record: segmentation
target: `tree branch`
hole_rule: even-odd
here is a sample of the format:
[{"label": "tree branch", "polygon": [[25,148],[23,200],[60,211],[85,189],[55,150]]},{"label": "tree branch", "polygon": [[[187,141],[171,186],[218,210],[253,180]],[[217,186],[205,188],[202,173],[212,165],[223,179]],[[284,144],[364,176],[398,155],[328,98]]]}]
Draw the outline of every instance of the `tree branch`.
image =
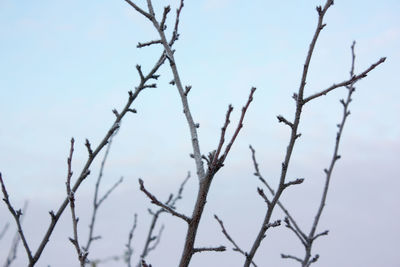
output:
[{"label": "tree branch", "polygon": [[296,105],[296,109],[293,123],[293,127],[291,127],[291,135],[284,159],[282,163],[280,179],[278,188],[269,206],[265,215],[264,220],[247,258],[244,264],[244,267],[249,267],[254,256],[265,236],[265,234],[268,229],[274,208],[283,192],[286,187],[285,185],[287,172],[296,140],[300,136],[297,132],[298,126],[299,126],[302,109],[305,103],[303,97],[310,63],[319,34],[326,24],[323,23],[324,16],[331,5],[333,5],[333,0],[327,0],[323,8],[321,7],[317,7],[318,15],[318,23],[311,42],[309,48],[306,58],[298,91],[295,95]]},{"label": "tree branch", "polygon": [[[21,238],[18,231],[15,234],[11,243],[11,245],[9,253],[3,266],[3,267],[7,267],[11,266],[12,262],[16,259],[17,255],[18,246],[21,240]],[[21,224],[25,216],[28,204],[28,201],[25,201],[22,210],[22,214],[20,218]],[[8,223],[6,226],[8,227]],[[6,227],[5,230],[7,229]]]},{"label": "tree branch", "polygon": [[[214,217],[220,225],[221,228],[224,235],[233,246],[234,246],[233,251],[235,251],[247,257],[248,254],[241,249],[232,238],[228,233],[225,228],[222,220],[219,219],[217,215],[214,215]],[[252,260],[252,265],[255,267],[257,267],[257,265]]]},{"label": "tree branch", "polygon": [[116,130],[109,140],[107,144],[106,150],[101,163],[98,177],[95,186],[95,190],[93,200],[93,209],[92,214],[91,221],[89,225],[89,232],[87,241],[84,247],[85,251],[89,251],[92,242],[101,238],[101,236],[94,236],[93,231],[94,233],[94,227],[98,210],[103,201],[107,198],[118,185],[122,183],[123,177],[120,178],[103,196],[99,198],[99,189],[100,185],[103,175],[105,164],[107,160],[112,143],[113,139],[118,132],[118,130]]},{"label": "tree branch", "polygon": [[150,14],[146,12],[134,3],[133,2],[129,0],[125,0],[125,2],[126,2],[130,5],[138,12],[150,20],[152,19],[152,18],[151,14]]},{"label": "tree branch", "polygon": [[157,205],[164,209],[166,211],[170,213],[175,216],[176,216],[184,220],[185,221],[189,224],[191,223],[191,218],[188,217],[175,211],[175,210],[159,201],[157,198],[148,191],[146,189],[144,186],[144,183],[142,179],[139,179],[140,189],[143,192],[150,198],[152,203]]},{"label": "tree branch", "polygon": [[[98,154],[108,142],[110,138],[119,127],[122,120],[127,112],[134,112],[136,111],[130,107],[142,90],[150,86],[146,84],[149,80],[158,78],[157,72],[161,65],[165,62],[166,54],[163,52],[158,60],[146,76],[141,77],[139,84],[135,89],[134,92],[130,91],[128,92],[129,96],[127,103],[114,121],[104,137],[97,147],[92,152],[92,157],[88,158],[80,174],[70,190],[76,193],[81,184],[90,173],[89,168]],[[28,254],[29,262],[29,267],[33,267],[39,259],[50,238],[57,223],[69,202],[68,196],[62,203],[56,212],[50,211],[51,220],[47,230],[34,255],[32,255],[29,248],[26,243],[25,237],[21,237]],[[10,211],[15,219],[16,213],[14,210],[15,216],[10,208]],[[129,3],[131,1],[125,0]],[[3,195],[5,195],[3,190]]]},{"label": "tree branch", "polygon": [[[293,217],[285,207],[280,200],[279,201],[278,199],[277,204],[285,214],[288,219],[288,223],[286,224],[290,223],[293,224],[292,230],[296,233],[303,244],[305,244],[307,237],[302,231]],[[256,158],[256,152],[254,148],[250,145],[249,147],[251,151],[252,155],[252,159],[255,170],[255,171],[254,175],[259,178],[259,179],[268,189],[272,195],[275,195],[274,191],[272,188],[263,177],[260,172],[259,167],[259,165]]]},{"label": "tree branch", "polygon": [[152,40],[154,41],[144,42],[146,43],[141,43],[139,42],[137,46],[137,48],[140,48],[153,45],[156,44],[160,44],[162,43],[161,40]]},{"label": "tree branch", "polygon": [[3,200],[6,204],[10,212],[13,216],[17,225],[18,232],[23,243],[26,252],[28,257],[29,263],[31,264],[34,260],[33,256],[26,239],[22,228],[21,221],[22,212],[20,209],[16,211],[10,202],[8,193],[5,186],[2,176],[1,171],[0,173],[0,179],[1,187],[3,195]]},{"label": "tree branch", "polygon": [[[338,131],[336,135],[334,149],[329,167],[329,168],[324,170],[326,176],[325,183],[319,207],[315,216],[308,238],[309,242],[308,247],[306,247],[305,254],[303,261],[304,266],[308,266],[312,263],[318,260],[319,255],[311,259],[311,252],[312,242],[317,238],[323,235],[327,235],[329,231],[325,231],[316,235],[316,230],[321,216],[326,203],[327,196],[329,188],[331,178],[333,170],[337,161],[340,157],[338,152],[343,131],[347,118],[350,114],[349,105],[352,100],[352,95],[355,90],[354,86],[355,81],[348,86],[347,85],[348,92],[346,100],[342,99],[340,101],[343,107],[343,113],[341,121],[338,125]],[[352,61],[350,71],[350,77],[354,77],[355,53],[354,51],[355,43],[354,41],[351,48]]]},{"label": "tree branch", "polygon": [[377,62],[373,64],[363,72],[357,75],[353,75],[347,80],[337,84],[334,84],[328,88],[319,92],[309,96],[304,99],[304,103],[310,102],[309,101],[324,95],[337,88],[346,86],[351,85],[352,85],[361,79],[366,77],[368,73],[384,62],[385,62],[386,58],[387,57],[381,57]]},{"label": "tree branch", "polygon": [[247,101],[244,107],[242,107],[241,115],[236,129],[228,145],[226,146],[225,151],[220,161],[224,162],[232,146],[238,135],[238,134],[243,126],[243,121],[246,113],[251,102],[252,102],[254,93],[256,89],[255,87],[252,87]]},{"label": "tree branch", "polygon": [[[80,244],[79,243],[77,225],[79,220],[76,216],[75,207],[75,198],[74,194],[75,194],[71,189],[71,178],[73,174],[71,165],[74,148],[74,140],[72,137],[71,142],[71,144],[69,156],[67,160],[68,168],[67,174],[66,189],[71,211],[73,231],[73,238],[69,238],[69,239],[74,246],[76,250],[80,264],[81,267],[85,267],[86,259],[87,259],[88,251],[86,250],[81,250]],[[88,145],[87,145],[90,155],[90,145],[86,139]]]},{"label": "tree branch", "polygon": [[[160,213],[167,211],[163,208],[161,208],[156,212],[152,212],[149,208],[149,213],[153,216],[148,232],[144,247],[140,256],[139,262],[136,267],[141,267],[141,261],[147,257],[150,251],[154,250],[160,241],[164,226],[162,225],[157,235],[153,235],[154,230],[159,218]],[[182,194],[185,186],[190,177],[190,172],[188,172],[186,177],[181,184],[175,196],[172,193],[169,198],[164,204],[170,207],[170,208],[175,209],[176,202],[182,198]]]},{"label": "tree branch", "polygon": [[281,257],[284,259],[292,259],[301,263],[302,263],[302,260],[300,258],[290,255],[285,254],[281,254]]},{"label": "tree branch", "polygon": [[222,246],[218,247],[211,247],[195,248],[193,249],[193,253],[197,253],[201,252],[210,251],[223,252],[227,249],[226,248],[225,246]]},{"label": "tree branch", "polygon": [[128,241],[126,245],[127,250],[126,251],[125,256],[125,260],[127,263],[128,267],[131,267],[131,260],[133,253],[133,249],[131,245],[133,237],[134,232],[137,226],[137,215],[135,212],[134,217],[134,221],[131,229],[128,236]]}]

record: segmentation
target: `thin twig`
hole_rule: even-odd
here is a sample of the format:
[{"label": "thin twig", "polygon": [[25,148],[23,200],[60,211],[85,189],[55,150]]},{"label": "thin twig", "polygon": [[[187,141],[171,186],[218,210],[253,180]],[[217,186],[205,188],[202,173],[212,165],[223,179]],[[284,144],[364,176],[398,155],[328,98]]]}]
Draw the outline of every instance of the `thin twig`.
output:
[{"label": "thin twig", "polygon": [[159,243],[160,243],[161,237],[165,227],[163,226],[165,225],[161,225],[161,226],[157,235],[153,237],[153,240],[151,241],[154,241],[152,245],[148,247],[148,249],[147,253],[148,253],[153,250],[155,250]]},{"label": "thin twig", "polygon": [[97,212],[99,208],[102,203],[112,192],[118,185],[122,183],[123,177],[120,178],[103,196],[99,198],[99,191],[100,185],[103,175],[105,164],[107,160],[112,143],[113,139],[118,132],[117,129],[110,138],[108,143],[101,163],[98,177],[95,186],[95,190],[93,200],[93,209],[92,214],[91,221],[89,225],[89,232],[87,241],[84,247],[86,251],[89,251],[92,242],[101,238],[101,236],[94,236],[93,231],[94,233],[94,227],[96,220]]},{"label": "thin twig", "polygon": [[197,128],[190,110],[188,102],[175,61],[173,53],[172,46],[179,36],[178,31],[179,20],[182,8],[184,4],[183,0],[180,1],[180,5],[177,11],[174,30],[171,38],[169,42],[167,41],[164,30],[161,27],[154,15],[154,11],[151,0],[147,0],[149,14],[152,14],[150,19],[158,33],[162,42],[166,56],[169,60],[171,69],[174,77],[174,81],[180,95],[183,109],[190,131],[191,139],[192,141],[193,153],[196,164],[197,173],[199,180],[203,180],[205,176],[205,172],[201,155],[198,136],[197,132]]},{"label": "thin twig", "polygon": [[[342,99],[340,101],[343,107],[343,113],[341,121],[338,125],[338,131],[336,135],[334,149],[329,167],[329,168],[324,170],[326,176],[325,183],[319,207],[315,216],[310,232],[308,236],[309,243],[307,247],[305,247],[305,256],[303,260],[303,266],[308,266],[312,263],[317,261],[319,256],[311,259],[311,254],[312,242],[319,237],[328,234],[328,231],[326,231],[316,234],[316,230],[321,216],[326,203],[327,196],[329,189],[330,182],[334,167],[337,161],[340,157],[338,153],[339,148],[344,126],[348,117],[350,114],[349,105],[352,100],[352,95],[355,90],[354,85],[355,81],[348,86],[347,85],[348,92],[346,100]],[[351,47],[351,54],[352,58],[350,72],[350,77],[354,77],[355,53],[354,51],[355,43],[354,41]]]},{"label": "thin twig", "polygon": [[368,68],[361,73],[357,75],[352,74],[352,76],[348,80],[341,82],[337,84],[334,84],[326,89],[323,90],[319,92],[309,96],[304,99],[304,103],[309,102],[309,101],[321,96],[325,95],[331,91],[337,88],[347,86],[352,86],[356,82],[363,78],[367,77],[367,74],[381,64],[386,61],[386,57],[381,57],[377,62],[373,64]]},{"label": "thin twig", "polygon": [[228,108],[226,115],[225,122],[222,128],[221,129],[221,134],[219,143],[215,153],[214,152],[213,158],[209,166],[209,169],[217,169],[217,165],[216,167],[219,157],[219,155],[225,140],[225,136],[226,130],[230,121],[230,116],[233,109],[232,105],[229,105]]},{"label": "thin twig", "polygon": [[[220,225],[222,232],[224,235],[233,246],[234,246],[233,251],[236,251],[246,257],[247,257],[247,252],[244,252],[236,243],[228,233],[225,228],[222,219],[221,221],[217,215],[214,215],[214,217]],[[258,266],[252,261],[253,266],[256,267]]]},{"label": "thin twig", "polygon": [[154,41],[144,42],[146,43],[141,43],[139,42],[137,46],[137,48],[140,48],[153,45],[156,44],[161,44],[161,40],[152,40]]},{"label": "thin twig", "polygon": [[13,216],[17,225],[18,232],[22,241],[29,260],[29,264],[32,264],[34,261],[31,251],[24,234],[21,223],[21,217],[23,213],[22,213],[21,209],[20,209],[16,211],[10,202],[8,193],[5,186],[2,176],[1,171],[0,173],[0,181],[2,189],[3,196],[4,196],[3,200],[6,204],[10,212]]},{"label": "thin twig", "polygon": [[277,118],[279,122],[282,122],[287,125],[291,128],[293,128],[293,123],[288,121],[286,118],[281,115],[278,115]]},{"label": "thin twig", "polygon": [[134,3],[133,2],[129,0],[125,0],[128,4],[132,6],[135,10],[144,16],[149,19],[151,19],[151,15],[146,12]]},{"label": "thin twig", "polygon": [[131,267],[131,260],[133,253],[133,249],[131,244],[132,242],[134,232],[137,226],[137,215],[135,212],[134,217],[134,221],[131,229],[128,236],[128,241],[126,245],[127,250],[126,251],[125,256],[125,260],[127,264],[128,267]]},{"label": "thin twig", "polygon": [[[71,144],[69,156],[67,160],[68,168],[67,174],[66,189],[71,211],[73,231],[73,238],[69,238],[69,239],[74,246],[76,250],[80,264],[81,267],[85,267],[86,259],[88,254],[88,250],[82,250],[79,243],[78,234],[78,220],[80,220],[76,217],[75,204],[75,198],[74,194],[75,194],[71,189],[71,178],[73,174],[72,169],[72,158],[74,150],[74,140],[72,137],[71,142]],[[88,148],[90,152],[90,144]]]},{"label": "thin twig", "polygon": [[223,162],[226,158],[230,150],[238,135],[238,134],[243,126],[243,124],[244,118],[249,106],[253,99],[254,91],[255,93],[256,89],[255,87],[252,87],[247,101],[244,107],[242,107],[241,115],[239,120],[235,131],[230,141],[226,147],[223,155],[221,159],[219,160]]},{"label": "thin twig", "polygon": [[165,204],[161,202],[152,194],[144,187],[144,183],[142,179],[139,179],[140,189],[142,191],[151,199],[152,203],[157,205],[164,209],[166,211],[172,214],[173,215],[178,217],[182,219],[188,223],[189,225],[191,221],[191,218],[188,217],[175,211],[174,209]]},{"label": "thin twig", "polygon": [[[305,244],[307,237],[302,231],[293,217],[285,207],[280,200],[279,201],[278,199],[277,204],[285,214],[289,221],[285,224],[288,226],[288,224],[293,224],[293,227],[289,228],[292,230],[296,233],[303,244]],[[259,179],[268,189],[272,195],[275,195],[274,191],[267,181],[264,179],[259,169],[259,165],[256,158],[256,152],[254,148],[250,145],[249,147],[251,151],[252,155],[252,159],[255,170],[255,171],[254,175],[259,178]]]},{"label": "thin twig", "polygon": [[299,258],[294,256],[285,254],[281,254],[281,257],[285,259],[292,259],[297,261],[301,263],[302,263],[302,259]]},{"label": "thin twig", "polygon": [[[157,212],[148,211],[152,216],[152,220],[150,224],[146,240],[138,263],[136,267],[141,267],[141,261],[147,257],[149,253],[156,248],[160,241],[162,233],[164,229],[163,224],[160,228],[158,234],[153,235],[154,230],[159,218],[160,214],[166,211],[164,208],[160,208]],[[175,196],[171,194],[169,198],[164,204],[170,207],[170,208],[175,209],[176,202],[182,198],[182,194],[184,189],[184,187],[191,176],[190,172],[188,172],[186,177],[181,184]]]},{"label": "thin twig", "polygon": [[193,252],[196,253],[208,251],[222,252],[226,251],[226,247],[224,246],[220,246],[218,247],[209,247],[195,248],[194,247]]},{"label": "thin twig", "polygon": [[[11,243],[11,245],[9,253],[3,266],[3,267],[7,267],[11,266],[12,262],[16,259],[17,255],[18,246],[21,239],[19,234],[17,230],[16,232]],[[22,224],[22,222],[26,214],[27,207],[28,205],[28,201],[25,201],[22,210],[22,214],[20,220]]]},{"label": "thin twig", "polygon": [[164,10],[162,19],[160,24],[160,28],[163,30],[167,29],[166,28],[165,21],[166,23],[167,16],[171,9],[169,5],[165,7]]}]

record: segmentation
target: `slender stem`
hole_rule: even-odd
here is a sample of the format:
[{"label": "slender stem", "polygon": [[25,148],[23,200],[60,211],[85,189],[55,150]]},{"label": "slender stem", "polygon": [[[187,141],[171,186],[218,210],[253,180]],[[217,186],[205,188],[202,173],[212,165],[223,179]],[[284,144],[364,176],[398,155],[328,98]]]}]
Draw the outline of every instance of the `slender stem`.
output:
[{"label": "slender stem", "polygon": [[[13,263],[17,256],[17,252],[19,243],[20,243],[21,239],[20,235],[18,231],[16,231],[16,232],[11,243],[11,245],[9,253],[7,257],[3,266],[4,267],[9,267]],[[28,201],[25,201],[22,209],[22,213],[20,218],[21,224],[25,216],[28,204]]]},{"label": "slender stem", "polygon": [[105,166],[112,143],[113,139],[118,132],[118,130],[115,131],[115,132],[110,138],[100,166],[99,174],[95,185],[95,190],[93,200],[93,209],[92,214],[91,221],[89,225],[89,232],[88,237],[85,248],[86,251],[89,251],[91,245],[93,241],[100,238],[100,236],[98,236],[94,237],[93,234],[94,230],[94,226],[96,221],[97,212],[101,204],[122,181],[123,180],[122,176],[100,199],[99,196],[99,191],[100,185],[103,175],[104,168]]},{"label": "slender stem", "polygon": [[[347,118],[350,114],[348,108],[351,101],[352,94],[355,90],[352,83],[347,87],[348,93],[346,100],[341,100],[343,107],[343,114],[341,122],[338,125],[339,129],[336,135],[335,144],[333,153],[329,168],[324,170],[326,175],[325,183],[320,203],[311,228],[309,235],[308,234],[309,245],[306,249],[306,253],[304,259],[302,263],[303,267],[308,266],[311,256],[311,251],[312,241],[316,239],[317,236],[315,235],[318,224],[325,206],[330,183],[331,177],[336,163],[338,159],[340,159],[338,152],[343,131]],[[354,72],[355,56],[354,49],[355,43],[354,41],[351,47],[352,55],[352,61],[350,73],[350,77],[354,77]]]},{"label": "slender stem", "polygon": [[[164,30],[160,26],[154,15],[154,12],[151,0],[147,0],[149,11],[151,15],[151,20],[160,37],[163,46],[165,50],[166,55],[170,63],[170,66],[174,77],[174,81],[178,90],[180,96],[183,109],[187,122],[190,132],[193,151],[193,155],[195,160],[198,178],[199,178],[199,181],[205,178],[205,172],[201,155],[198,135],[197,132],[197,128],[190,110],[188,101],[178,70],[174,57],[170,42],[167,41]],[[179,9],[178,9],[175,29],[177,29],[179,18],[180,11],[183,6],[183,0],[181,0],[181,4]],[[172,40],[175,38],[173,36]]]}]

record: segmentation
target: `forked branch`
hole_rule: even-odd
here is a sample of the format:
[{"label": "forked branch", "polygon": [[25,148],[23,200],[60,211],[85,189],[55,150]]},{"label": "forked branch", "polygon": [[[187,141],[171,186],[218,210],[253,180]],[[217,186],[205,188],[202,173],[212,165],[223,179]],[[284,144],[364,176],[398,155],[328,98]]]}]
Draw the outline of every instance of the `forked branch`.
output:
[{"label": "forked branch", "polygon": [[100,167],[99,173],[96,181],[94,194],[93,201],[93,207],[91,219],[89,226],[89,232],[86,244],[84,247],[85,250],[89,252],[90,247],[93,241],[97,240],[101,238],[101,236],[94,236],[94,228],[97,216],[98,209],[101,205],[115,189],[117,187],[122,183],[123,177],[114,183],[112,187],[108,189],[104,195],[100,197],[99,194],[100,184],[102,180],[105,164],[107,160],[111,147],[113,139],[118,132],[118,129],[110,138],[106,148]]},{"label": "forked branch", "polygon": [[[154,213],[150,208],[148,212],[152,215],[152,219],[150,225],[145,243],[141,254],[140,255],[140,259],[137,267],[141,267],[141,261],[145,259],[151,251],[155,249],[160,241],[162,233],[164,229],[163,224],[160,228],[158,234],[154,235],[154,231],[160,215],[167,210],[162,207]],[[186,177],[181,184],[176,194],[175,195],[171,194],[169,198],[164,204],[171,208],[175,209],[176,202],[182,199],[182,194],[185,186],[190,177],[190,172],[188,172]]]},{"label": "forked branch", "polygon": [[[16,231],[12,240],[9,252],[4,264],[3,267],[8,267],[12,265],[17,256],[17,252],[19,244],[21,240],[20,235],[18,231]],[[20,218],[20,222],[22,223],[22,221],[24,218],[25,217],[28,204],[28,201],[25,201],[25,202],[22,209],[22,214]],[[8,225],[7,223],[6,227]]]},{"label": "forked branch", "polygon": [[[141,75],[139,84],[134,91],[129,91],[128,101],[120,112],[112,112],[116,115],[115,119],[110,128],[106,133],[104,137],[94,150],[88,141],[85,143],[88,150],[89,156],[80,174],[73,185],[71,185],[71,191],[76,193],[81,184],[90,173],[90,168],[94,160],[102,149],[103,149],[111,137],[120,126],[122,120],[128,112],[136,113],[135,109],[130,107],[139,94],[146,88],[155,87],[155,84],[148,85],[148,82],[153,79],[157,79],[158,75],[156,73],[165,60],[167,55],[163,52],[153,67],[147,75]],[[23,234],[18,218],[21,215],[10,205],[9,197],[2,179],[1,180],[3,195],[10,212],[16,221],[19,232],[29,259],[29,263],[28,267],[32,267],[36,264],[48,242],[58,221],[63,213],[69,202],[69,196],[63,201],[56,212],[52,211],[49,212],[51,219],[49,226],[40,243],[35,253],[33,255],[30,249]]]},{"label": "forked branch", "polygon": [[[375,67],[384,62],[385,58],[381,59],[359,75],[352,75],[350,80],[334,85],[329,88],[307,98],[304,98],[304,92],[310,64],[314,49],[320,33],[326,25],[323,21],[327,11],[333,4],[333,0],[327,0],[324,6],[317,6],[318,20],[317,26],[310,44],[304,65],[298,92],[294,94],[294,98],[296,101],[296,109],[293,122],[290,122],[282,116],[278,116],[278,120],[290,126],[291,130],[291,134],[284,159],[282,163],[278,189],[275,191],[269,188],[273,196],[273,197],[269,204],[262,224],[258,234],[253,244],[248,256],[245,261],[244,266],[249,267],[254,256],[266,234],[265,234],[268,229],[267,225],[270,225],[270,222],[274,208],[278,203],[279,199],[283,192],[289,185],[301,183],[301,179],[298,179],[293,182],[286,182],[286,177],[295,143],[298,138],[301,134],[297,132],[300,122],[303,106],[311,100],[319,97],[333,90],[334,89],[348,85],[365,77],[369,71],[373,70]],[[298,226],[292,228],[304,244],[311,238],[305,236]],[[294,225],[295,225],[294,221],[290,220]]]},{"label": "forked branch", "polygon": [[251,89],[249,99],[244,107],[236,129],[230,141],[223,152],[222,156],[220,156],[225,139],[225,132],[229,123],[229,119],[232,108],[230,105],[227,113],[225,123],[222,129],[220,141],[215,152],[210,153],[207,172],[204,168],[203,160],[204,156],[201,154],[197,130],[199,126],[194,120],[190,110],[187,96],[191,86],[184,87],[180,77],[172,48],[172,46],[179,36],[178,30],[181,11],[184,5],[184,1],[182,0],[176,12],[175,25],[170,41],[168,42],[165,34],[166,18],[169,11],[169,7],[165,7],[161,22],[161,24],[156,18],[151,0],[147,0],[147,11],[145,11],[134,4],[130,3],[133,8],[151,21],[160,38],[173,75],[173,79],[171,84],[176,86],[182,103],[183,111],[189,127],[193,153],[191,154],[195,161],[196,167],[196,172],[200,183],[196,203],[191,218],[189,218],[184,215],[180,214],[169,208],[162,203],[153,195],[144,188],[143,181],[139,180],[142,190],[153,202],[172,214],[183,219],[188,222],[189,226],[187,232],[184,248],[179,266],[184,267],[188,266],[193,255],[197,251],[194,247],[197,231],[207,198],[207,196],[212,180],[217,171],[221,168],[239,132],[243,125],[243,119],[251,101],[252,101],[255,88]]},{"label": "forked branch", "polygon": [[140,189],[143,192],[150,198],[152,203],[157,205],[162,208],[166,211],[173,215],[182,219],[188,223],[189,225],[191,222],[191,218],[188,217],[175,211],[175,210],[166,204],[165,204],[160,201],[144,187],[144,183],[142,179],[139,179]]},{"label": "forked branch", "polygon": [[16,210],[15,210],[10,201],[8,193],[6,189],[5,184],[3,180],[2,174],[0,171],[0,179],[1,187],[3,195],[3,200],[6,204],[16,223],[18,231],[19,234],[25,249],[30,264],[33,263],[34,259],[30,248],[28,244],[24,233],[22,227],[21,218],[23,214],[21,210],[22,209]]}]

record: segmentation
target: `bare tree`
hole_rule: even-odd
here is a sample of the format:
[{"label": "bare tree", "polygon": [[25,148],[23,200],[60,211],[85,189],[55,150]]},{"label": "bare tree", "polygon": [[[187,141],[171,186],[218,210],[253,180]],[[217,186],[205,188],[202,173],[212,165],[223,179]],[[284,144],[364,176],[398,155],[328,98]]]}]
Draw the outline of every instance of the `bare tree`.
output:
[{"label": "bare tree", "polygon": [[[88,263],[88,254],[92,242],[100,238],[93,233],[99,207],[122,181],[121,177],[103,196],[99,197],[99,188],[103,174],[103,170],[112,141],[127,113],[137,113],[132,106],[138,95],[146,88],[155,88],[157,84],[149,82],[158,79],[157,71],[167,60],[173,77],[170,83],[176,87],[188,127],[193,159],[198,181],[198,188],[195,203],[190,216],[177,211],[175,204],[181,197],[184,186],[190,175],[184,180],[175,196],[171,194],[167,200],[163,202],[146,188],[143,180],[139,179],[140,190],[159,208],[156,212],[149,210],[152,217],[145,243],[136,267],[152,265],[145,260],[149,253],[156,248],[160,240],[164,226],[159,227],[158,233],[154,234],[160,214],[166,212],[184,221],[187,225],[185,240],[178,267],[186,267],[190,265],[193,255],[199,252],[223,252],[227,248],[222,245],[198,248],[195,244],[199,227],[207,201],[208,195],[213,179],[223,166],[243,126],[245,116],[253,99],[256,88],[252,87],[243,107],[238,121],[229,139],[226,135],[233,109],[232,104],[228,107],[215,148],[206,155],[202,154],[198,133],[199,124],[193,116],[188,97],[192,87],[183,83],[175,56],[174,44],[179,38],[180,17],[184,6],[184,0],[180,0],[174,19],[171,36],[167,36],[166,28],[171,9],[169,5],[165,6],[161,15],[156,14],[151,0],[146,0],[146,6],[142,7],[131,0],[124,1],[151,23],[158,37],[154,40],[138,43],[136,47],[161,46],[160,56],[148,73],[144,74],[141,65],[136,66],[140,80],[134,91],[128,91],[128,101],[120,111],[113,109],[115,118],[101,142],[93,149],[91,143],[86,139],[85,145],[89,156],[77,177],[73,177],[72,159],[75,141],[72,137],[67,162],[66,197],[56,211],[50,211],[50,223],[37,249],[32,250],[22,226],[22,210],[16,210],[12,204],[1,173],[0,180],[4,201],[15,221],[19,236],[24,246],[29,262],[28,266],[32,267],[36,265],[66,207],[70,206],[72,221],[73,235],[70,239],[76,250],[81,267]],[[291,255],[282,254],[282,258],[289,258],[300,262],[302,266],[309,266],[318,260],[319,255],[312,256],[312,245],[314,240],[321,236],[326,235],[327,231],[317,233],[317,227],[326,202],[330,179],[336,162],[340,157],[338,153],[339,144],[346,119],[349,114],[348,108],[356,82],[366,77],[368,73],[386,60],[382,58],[358,74],[354,74],[354,44],[352,48],[352,63],[350,78],[325,88],[313,94],[306,95],[305,91],[309,67],[319,35],[326,25],[324,21],[325,14],[333,4],[333,0],[326,0],[325,4],[316,8],[318,15],[318,22],[307,53],[298,91],[292,95],[295,102],[295,111],[292,121],[281,115],[277,116],[278,121],[289,127],[290,135],[286,151],[281,165],[278,189],[274,190],[262,176],[255,155],[255,149],[250,146],[256,176],[268,188],[269,194],[260,187],[257,191],[266,204],[265,217],[250,249],[246,251],[235,241],[233,235],[229,234],[222,220],[215,214],[215,218],[219,224],[225,237],[233,245],[233,250],[244,256],[244,266],[256,265],[254,258],[269,228],[281,226],[281,220],[273,220],[272,216],[276,206],[280,207],[286,215],[285,224],[299,239],[306,249],[304,259]],[[307,236],[279,199],[289,186],[301,184],[305,179],[299,178],[288,180],[287,174],[296,142],[301,135],[298,131],[304,106],[313,100],[325,95],[334,90],[345,86],[348,90],[347,100],[341,100],[344,109],[343,118],[339,125],[334,151],[329,168],[325,169],[326,181],[319,206],[310,231]],[[75,196],[82,182],[89,176],[93,161],[106,146],[107,146],[95,187],[93,206],[88,238],[85,246],[81,245],[78,230],[78,218],[75,208]],[[114,256],[102,261],[122,259],[130,267],[133,253],[132,241],[137,224],[137,214],[128,235],[126,250],[123,256]],[[92,267],[101,261],[91,260]]]}]

